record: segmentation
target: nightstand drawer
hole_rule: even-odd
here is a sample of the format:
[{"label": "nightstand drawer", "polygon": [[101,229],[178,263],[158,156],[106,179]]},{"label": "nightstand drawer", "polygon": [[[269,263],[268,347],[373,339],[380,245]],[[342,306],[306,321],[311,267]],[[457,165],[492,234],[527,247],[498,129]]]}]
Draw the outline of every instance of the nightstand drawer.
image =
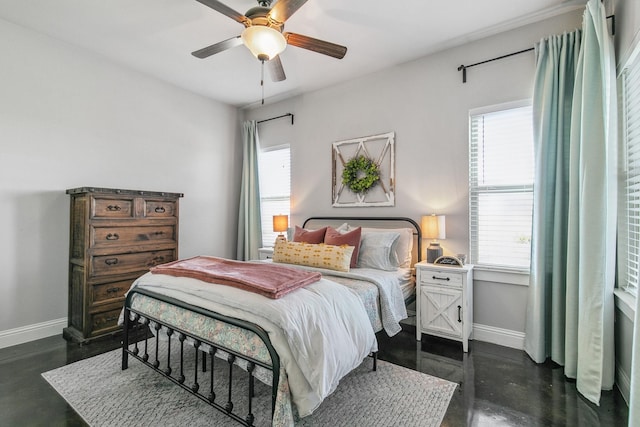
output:
[{"label": "nightstand drawer", "polygon": [[259,248],[258,251],[259,255],[259,259],[262,260],[272,259],[273,257],[273,248],[271,247],[266,247],[262,248]]},{"label": "nightstand drawer", "polygon": [[455,287],[462,287],[463,281],[463,275],[458,272],[441,271],[437,270],[431,270],[427,271],[423,270],[424,271],[420,271],[420,284],[429,285],[435,285]]}]

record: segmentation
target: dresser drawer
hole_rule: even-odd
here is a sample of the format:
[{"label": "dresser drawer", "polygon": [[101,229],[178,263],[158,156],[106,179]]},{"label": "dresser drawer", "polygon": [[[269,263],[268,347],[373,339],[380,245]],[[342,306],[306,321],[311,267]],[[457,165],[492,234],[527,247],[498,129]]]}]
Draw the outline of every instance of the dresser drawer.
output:
[{"label": "dresser drawer", "polygon": [[462,272],[454,272],[438,270],[432,270],[426,271],[422,270],[420,273],[420,284],[429,285],[434,285],[454,287],[461,287],[463,283],[463,277]]},{"label": "dresser drawer", "polygon": [[117,330],[120,328],[117,323],[122,309],[123,308],[120,307],[103,312],[91,313],[89,321],[89,335],[94,336]]},{"label": "dresser drawer", "polygon": [[146,217],[173,217],[177,216],[177,202],[173,201],[165,201],[145,200],[145,209],[144,209]]},{"label": "dresser drawer", "polygon": [[133,244],[172,243],[176,243],[176,228],[172,225],[160,226],[162,225],[154,225],[154,226],[114,227],[107,227],[93,226],[91,236],[91,247],[113,247]]},{"label": "dresser drawer", "polygon": [[130,273],[140,271],[145,271],[154,266],[175,260],[175,250],[169,250],[153,251],[125,254],[119,254],[91,256],[91,271],[90,275],[94,277]]},{"label": "dresser drawer", "polygon": [[132,218],[134,215],[134,198],[117,198],[119,199],[95,197],[91,207],[91,216],[95,218]]},{"label": "dresser drawer", "polygon": [[97,284],[92,285],[91,300],[91,306],[101,304],[112,303],[118,300],[123,300],[125,294],[129,289],[134,279],[129,279],[120,281]]}]

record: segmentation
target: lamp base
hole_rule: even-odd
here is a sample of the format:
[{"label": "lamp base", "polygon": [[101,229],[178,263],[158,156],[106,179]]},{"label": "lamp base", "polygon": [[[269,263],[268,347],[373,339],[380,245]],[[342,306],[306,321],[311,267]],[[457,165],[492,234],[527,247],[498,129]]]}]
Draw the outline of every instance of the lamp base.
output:
[{"label": "lamp base", "polygon": [[427,261],[428,263],[432,263],[439,257],[443,255],[443,251],[439,243],[437,242],[431,242],[429,247],[427,249]]},{"label": "lamp base", "polygon": [[274,245],[278,243],[279,242],[287,242],[287,238],[282,234],[279,234],[276,238]]}]

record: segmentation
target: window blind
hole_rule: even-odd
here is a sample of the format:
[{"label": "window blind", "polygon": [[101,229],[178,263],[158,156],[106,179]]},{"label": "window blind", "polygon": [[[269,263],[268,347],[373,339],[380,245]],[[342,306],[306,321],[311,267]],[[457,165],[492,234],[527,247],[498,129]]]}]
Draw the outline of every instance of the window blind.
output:
[{"label": "window blind", "polygon": [[620,227],[624,243],[620,261],[627,267],[620,270],[622,274],[620,285],[633,294],[637,295],[639,275],[640,251],[640,54],[622,73],[622,91],[623,95],[622,106],[622,134],[625,152],[624,213]]},{"label": "window blind", "polygon": [[470,113],[470,167],[469,175],[470,183],[469,202],[470,214],[470,259],[473,264],[506,268],[529,269],[530,261],[534,170],[533,147],[532,108],[530,104],[518,103],[500,106]]},{"label": "window blind", "polygon": [[261,151],[258,155],[260,188],[261,208],[262,246],[273,246],[278,233],[273,231],[273,215],[290,215],[290,194],[291,190],[290,179],[290,150],[289,146],[281,146],[274,149]]}]

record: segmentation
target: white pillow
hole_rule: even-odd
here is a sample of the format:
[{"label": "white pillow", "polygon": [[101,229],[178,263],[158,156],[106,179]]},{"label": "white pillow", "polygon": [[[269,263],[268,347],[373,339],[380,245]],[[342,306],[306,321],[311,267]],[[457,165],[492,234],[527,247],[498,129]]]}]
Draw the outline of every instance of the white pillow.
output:
[{"label": "white pillow", "polygon": [[395,246],[399,240],[400,233],[396,232],[376,232],[372,233],[362,234],[360,246],[360,251],[358,256],[357,267],[362,268],[372,268],[381,270],[392,271],[397,270],[399,263],[396,255]]},{"label": "white pillow", "polygon": [[346,223],[341,224],[339,227],[335,228],[340,234],[345,234],[353,229],[353,228],[348,225],[348,223],[344,222]]},{"label": "white pillow", "polygon": [[[411,228],[391,228],[387,229],[381,228],[362,228],[362,237],[369,233],[392,232],[399,233],[399,238],[394,249],[398,262],[398,266],[404,268],[411,268],[412,255],[413,241],[414,240],[413,231]],[[349,230],[356,228],[349,224]]]}]

